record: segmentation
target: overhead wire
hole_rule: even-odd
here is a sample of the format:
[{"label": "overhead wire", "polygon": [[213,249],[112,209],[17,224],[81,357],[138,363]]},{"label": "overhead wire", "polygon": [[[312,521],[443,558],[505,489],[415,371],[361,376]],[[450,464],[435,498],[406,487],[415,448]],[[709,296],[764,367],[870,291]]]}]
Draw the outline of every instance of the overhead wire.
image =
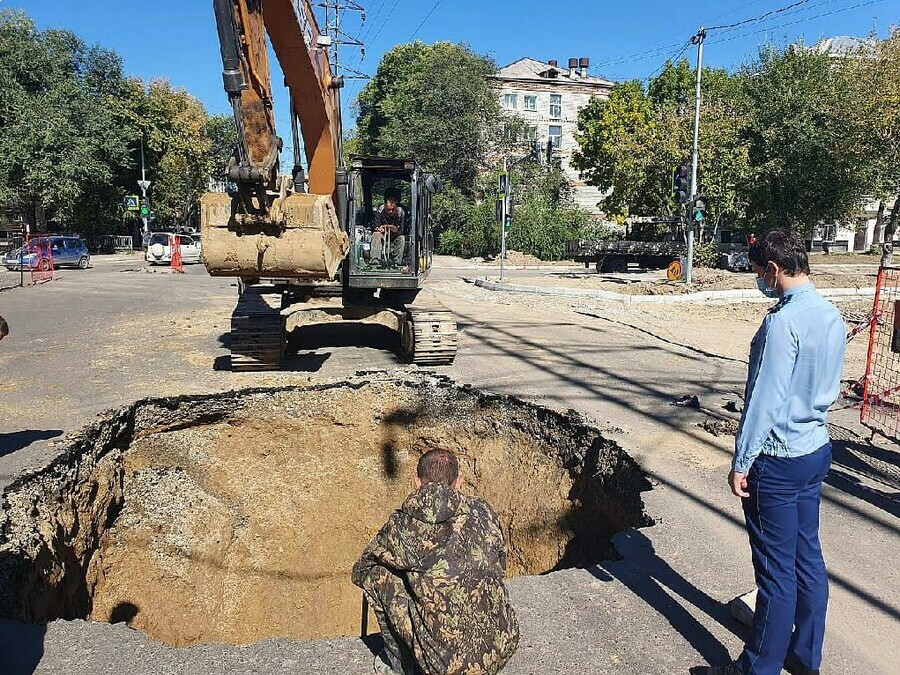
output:
[{"label": "overhead wire", "polygon": [[[370,40],[370,43],[374,44],[392,17],[399,4],[400,0],[394,0],[393,4],[385,16],[377,30]],[[361,57],[357,63],[361,63],[363,59]]]},{"label": "overhead wire", "polygon": [[648,82],[655,76],[662,71],[666,64],[667,63],[672,63],[674,64],[692,43],[692,39],[690,39],[682,45],[679,51],[668,58],[655,70],[644,78],[643,77],[642,82]]},{"label": "overhead wire", "polygon": [[786,27],[803,23],[827,16],[829,16],[880,3],[886,0],[868,0],[868,1],[855,4],[850,6],[838,8],[829,12],[825,12],[812,16],[763,28],[742,32],[736,35],[729,35],[719,39],[710,40],[708,44],[719,44],[745,38],[750,36],[777,30]]},{"label": "overhead wire", "polygon": [[364,42],[366,37],[370,34],[374,27],[377,20],[380,15],[386,4],[386,0],[381,0],[376,11],[368,22],[366,28],[362,33],[360,39],[361,42]]},{"label": "overhead wire", "polygon": [[746,29],[768,24],[772,25],[787,18],[807,15],[811,19],[816,17],[808,15],[814,12],[818,12],[827,5],[832,5],[839,2],[844,2],[847,0],[824,0],[811,4],[805,4],[801,6],[797,6],[785,12],[768,16],[749,23],[743,24],[739,27],[730,27],[721,29],[709,28],[719,34],[723,34],[746,31]]},{"label": "overhead wire", "polygon": [[430,10],[425,16],[410,36],[407,41],[412,41],[418,33],[435,11],[442,1],[443,0],[436,0]]},{"label": "overhead wire", "polygon": [[[707,40],[707,44],[717,44],[736,40],[794,25],[800,24],[820,18],[883,2],[885,0],[869,0],[845,7],[841,7],[830,11],[804,17],[794,21],[780,23],[759,28],[757,26],[793,16],[797,16],[820,9],[827,5],[834,4],[843,0],[827,0],[810,6],[809,0],[798,0],[782,7],[772,10],[751,18],[727,24],[715,25],[704,29],[726,34],[722,37]],[[689,40],[677,53],[667,59],[652,73],[641,80],[646,83],[665,67],[665,62],[675,62],[684,52],[691,43]],[[607,63],[611,64],[642,59],[628,58],[623,57]],[[742,6],[745,7],[755,3],[751,2]],[[658,49],[652,51],[659,53]]]},{"label": "overhead wire", "polygon": [[806,4],[811,0],[798,0],[790,4],[767,12],[761,15],[730,24],[717,25],[708,27],[707,30],[713,30],[734,28],[759,21],[769,17],[783,13],[800,6]]},{"label": "overhead wire", "polygon": [[[642,47],[631,52],[627,52],[616,57],[596,62],[595,67],[604,67],[610,65],[616,65],[637,60],[645,60],[661,53],[664,53],[673,48],[679,47],[682,43],[676,42],[671,43],[667,42],[670,38],[683,36],[687,29],[661,37],[659,41],[648,43]],[[760,2],[763,0],[751,0],[751,1],[713,17],[713,20],[718,19]]]}]

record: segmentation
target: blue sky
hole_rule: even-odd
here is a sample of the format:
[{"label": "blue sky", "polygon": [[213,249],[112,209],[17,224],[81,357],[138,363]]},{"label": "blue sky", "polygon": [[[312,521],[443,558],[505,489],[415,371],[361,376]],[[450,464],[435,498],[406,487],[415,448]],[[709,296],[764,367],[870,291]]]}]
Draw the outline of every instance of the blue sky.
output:
[{"label": "blue sky", "polygon": [[[414,37],[429,42],[444,40],[467,42],[478,53],[487,53],[502,65],[526,55],[541,60],[556,59],[563,65],[569,57],[590,57],[592,74],[618,79],[645,78],[676,52],[698,27],[734,23],[791,4],[794,0],[628,0],[557,3],[531,0],[358,0],[367,10],[367,23],[361,24],[358,16],[348,13],[342,24],[348,32],[365,37],[367,56],[361,61],[353,48],[345,47],[340,59],[371,75],[381,55],[393,45]],[[212,113],[230,112],[221,86],[220,65],[211,0],[0,0],[0,6],[23,9],[43,28],[68,28],[90,43],[98,43],[119,53],[124,58],[126,72],[143,78],[164,77],[198,97]],[[874,29],[883,37],[891,24],[900,24],[900,0],[811,0],[759,23],[711,32],[705,52],[706,64],[736,68],[768,40],[781,44],[803,39],[809,44],[826,35],[865,35]],[[290,135],[284,95],[276,96],[278,130],[286,138]],[[362,83],[352,81],[345,92],[345,102],[356,95]],[[353,126],[353,119],[345,118],[345,127]]]}]

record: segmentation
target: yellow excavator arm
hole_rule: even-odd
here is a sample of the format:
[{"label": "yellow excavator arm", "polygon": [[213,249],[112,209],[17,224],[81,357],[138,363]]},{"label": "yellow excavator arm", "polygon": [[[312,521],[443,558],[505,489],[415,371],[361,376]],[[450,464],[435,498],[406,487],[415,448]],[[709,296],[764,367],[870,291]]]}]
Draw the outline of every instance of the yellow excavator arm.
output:
[{"label": "yellow excavator arm", "polygon": [[[335,91],[342,83],[334,77],[309,0],[213,0],[223,66],[223,83],[234,113],[238,137],[236,150],[228,171],[228,179],[236,188],[233,194],[210,193],[201,198],[201,224],[204,262],[212,275],[254,278],[265,276],[315,279],[332,278],[349,250],[349,241],[337,218],[341,197],[337,182],[341,129],[340,112]],[[296,167],[292,179],[278,173],[281,144],[275,129],[271,81],[266,44],[267,34],[283,71],[291,99]],[[307,161],[309,194],[304,194],[304,179],[296,151],[301,133]]]}]

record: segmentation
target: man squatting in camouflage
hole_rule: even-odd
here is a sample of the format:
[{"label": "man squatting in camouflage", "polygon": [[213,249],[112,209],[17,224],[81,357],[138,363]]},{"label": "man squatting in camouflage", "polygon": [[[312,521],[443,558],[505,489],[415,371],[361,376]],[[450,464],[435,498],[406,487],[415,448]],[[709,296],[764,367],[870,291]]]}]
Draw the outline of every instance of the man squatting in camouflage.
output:
[{"label": "man squatting in camouflage", "polygon": [[[518,626],[503,580],[507,560],[499,518],[485,501],[459,493],[461,482],[457,458],[449,451],[438,449],[423,454],[418,461],[415,489],[371,541],[352,570],[352,582],[363,589],[377,617],[385,645],[383,657],[392,671],[406,675],[469,675],[497,673],[517,649],[519,635]],[[382,672],[392,672],[378,664]]]}]

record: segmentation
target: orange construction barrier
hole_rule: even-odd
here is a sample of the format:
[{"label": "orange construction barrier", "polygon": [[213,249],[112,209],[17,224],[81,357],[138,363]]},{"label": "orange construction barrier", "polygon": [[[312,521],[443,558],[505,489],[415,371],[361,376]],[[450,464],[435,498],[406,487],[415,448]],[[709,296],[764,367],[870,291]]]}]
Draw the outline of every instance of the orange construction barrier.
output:
[{"label": "orange construction barrier", "polygon": [[32,284],[42,283],[53,279],[54,275],[54,268],[52,250],[49,237],[29,237],[26,239],[25,250],[25,254],[34,257],[29,257],[29,269]]},{"label": "orange construction barrier", "polygon": [[888,438],[900,440],[900,267],[883,267],[879,269],[873,309],[865,378],[863,382],[863,401],[861,411],[861,423]]},{"label": "orange construction barrier", "polygon": [[170,266],[173,273],[184,273],[182,257],[180,247],[180,237],[176,234],[171,237],[171,261]]}]

